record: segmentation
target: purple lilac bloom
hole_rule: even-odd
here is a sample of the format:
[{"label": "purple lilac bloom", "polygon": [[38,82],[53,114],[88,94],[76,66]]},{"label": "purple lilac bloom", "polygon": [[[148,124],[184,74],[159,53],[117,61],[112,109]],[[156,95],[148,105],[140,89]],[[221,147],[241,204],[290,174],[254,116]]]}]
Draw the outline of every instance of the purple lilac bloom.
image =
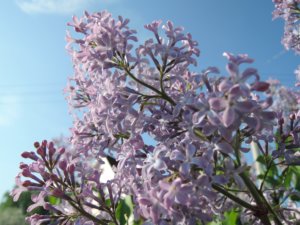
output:
[{"label": "purple lilac bloom", "polygon": [[[242,202],[248,207],[239,209],[248,222],[264,221],[265,205],[260,205],[263,195],[256,199],[252,192],[256,183],[248,180],[244,175],[250,171],[250,167],[243,157],[243,153],[249,151],[247,145],[252,141],[259,143],[277,141],[278,137],[272,133],[283,124],[278,108],[272,108],[272,85],[268,82],[262,81],[256,68],[248,67],[242,70],[241,65],[250,64],[254,61],[245,54],[223,53],[228,61],[226,66],[227,74],[220,74],[218,67],[210,67],[200,73],[193,72],[189,67],[197,65],[197,58],[200,53],[197,42],[181,27],[177,27],[171,22],[154,21],[144,27],[155,35],[137,47],[136,31],[129,28],[129,20],[121,17],[114,19],[109,12],[104,12],[90,14],[86,12],[82,18],[73,17],[73,22],[68,24],[78,33],[67,32],[67,49],[72,59],[74,72],[65,91],[74,121],[71,130],[70,149],[57,149],[52,142],[35,143],[36,150],[22,153],[23,158],[33,160],[30,164],[21,163],[20,167],[21,171],[16,179],[17,187],[12,193],[16,201],[24,190],[39,191],[32,197],[33,203],[28,210],[41,206],[53,213],[49,216],[33,215],[26,220],[32,224],[40,224],[55,220],[61,223],[84,224],[119,224],[120,220],[116,215],[124,196],[130,196],[134,205],[133,214],[145,224],[206,224],[217,217],[221,218],[224,212],[239,207],[238,202]],[[275,159],[282,158],[287,165],[299,164],[298,153],[292,150],[280,140],[280,147],[269,154]],[[104,157],[111,159],[115,177],[105,182],[101,182],[102,173],[101,166]],[[292,118],[294,125],[293,129],[283,131],[280,137],[293,136],[294,146],[299,146],[298,129],[299,113]],[[276,1],[276,15],[280,16],[287,11],[280,11],[283,1]],[[52,205],[46,200],[49,195],[61,200],[58,205]],[[281,209],[280,219],[284,219],[284,213],[288,216],[287,210]],[[232,190],[241,190],[242,194],[230,194]],[[250,181],[253,189],[244,191]],[[149,135],[154,141],[150,143],[144,136]]]},{"label": "purple lilac bloom", "polygon": [[290,49],[294,50],[296,54],[299,54],[300,50],[300,35],[299,31],[300,27],[299,28],[300,9],[299,4],[300,4],[299,0],[273,0],[273,1],[275,5],[275,9],[273,12],[273,18],[275,19],[279,18],[283,18],[285,22],[284,33],[284,35],[282,39],[282,43],[286,49]]}]

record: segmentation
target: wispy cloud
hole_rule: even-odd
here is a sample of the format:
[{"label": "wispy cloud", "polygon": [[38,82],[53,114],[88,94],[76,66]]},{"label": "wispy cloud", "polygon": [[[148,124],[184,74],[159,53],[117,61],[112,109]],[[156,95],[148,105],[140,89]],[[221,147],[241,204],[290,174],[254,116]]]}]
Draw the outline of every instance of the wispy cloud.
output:
[{"label": "wispy cloud", "polygon": [[267,60],[266,61],[265,63],[268,64],[276,60],[277,60],[287,53],[287,49],[286,51],[285,49],[277,53]]},{"label": "wispy cloud", "polygon": [[52,14],[56,13],[57,14],[68,14],[76,12],[80,10],[84,10],[85,9],[91,5],[96,4],[101,4],[114,3],[118,1],[119,0],[100,0],[102,1],[96,0],[16,0],[16,2],[19,8],[26,13],[31,14],[37,13]]},{"label": "wispy cloud", "polygon": [[13,124],[19,117],[20,116],[20,112],[19,97],[17,96],[10,95],[6,95],[4,96],[0,96],[0,127],[3,126],[9,126]]}]

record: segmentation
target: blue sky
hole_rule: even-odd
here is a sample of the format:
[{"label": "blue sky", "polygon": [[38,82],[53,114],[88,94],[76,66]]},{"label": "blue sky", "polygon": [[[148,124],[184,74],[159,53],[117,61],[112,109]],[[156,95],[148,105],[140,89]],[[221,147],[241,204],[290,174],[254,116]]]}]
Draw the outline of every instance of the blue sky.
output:
[{"label": "blue sky", "polygon": [[139,34],[143,40],[150,34],[143,29],[143,25],[156,19],[171,20],[177,25],[185,26],[186,32],[190,32],[199,43],[201,51],[198,67],[193,69],[200,71],[208,66],[217,66],[224,71],[226,61],[222,56],[223,51],[229,51],[235,53],[247,53],[256,60],[254,64],[264,79],[271,77],[276,78],[286,85],[293,86],[294,78],[293,72],[299,63],[299,58],[292,52],[285,51],[280,42],[283,31],[283,21],[272,21],[271,13],[273,9],[272,0],[228,0],[224,1],[200,0],[153,0],[149,1],[133,0],[6,0],[1,2],[0,13],[0,138],[0,197],[6,191],[13,187],[15,176],[18,172],[18,165],[21,160],[20,154],[26,150],[32,150],[32,142],[60,136],[61,134],[68,135],[68,131],[72,124],[62,91],[67,81],[67,77],[72,74],[72,66],[69,58],[65,50],[65,41],[66,23],[71,20],[72,14],[81,15],[84,10],[93,11],[109,10],[115,17],[119,15],[130,18],[132,27],[137,29]]}]

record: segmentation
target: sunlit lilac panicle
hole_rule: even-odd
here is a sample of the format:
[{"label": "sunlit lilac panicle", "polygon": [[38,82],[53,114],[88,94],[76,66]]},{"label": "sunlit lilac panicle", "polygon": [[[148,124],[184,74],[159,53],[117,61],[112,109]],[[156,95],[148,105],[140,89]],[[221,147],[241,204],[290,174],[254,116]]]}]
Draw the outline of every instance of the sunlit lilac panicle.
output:
[{"label": "sunlit lilac panicle", "polygon": [[[70,46],[68,50],[72,53],[74,62],[78,62],[82,63],[82,66],[90,71],[96,70],[101,68],[102,66],[106,67],[113,63],[112,59],[118,52],[121,54],[128,54],[128,52],[133,46],[127,42],[130,40],[137,41],[137,39],[134,35],[136,31],[129,29],[127,25],[129,21],[128,18],[124,20],[121,16],[117,21],[112,18],[110,13],[104,11],[100,13],[87,14],[79,20],[74,16],[73,23],[69,23],[69,25],[74,27],[76,32],[82,33],[84,37],[81,41],[77,41],[79,49],[75,49]],[[71,42],[75,42],[70,38],[66,39]]]},{"label": "sunlit lilac panicle", "polygon": [[[299,108],[300,98],[300,94],[298,90],[286,87],[282,85],[278,82],[272,80],[268,81],[271,85],[270,86],[270,93],[273,97],[274,101],[271,107],[272,110],[280,112],[285,120],[288,120],[290,114],[293,113],[297,113],[297,112]],[[297,76],[297,72],[295,71],[296,76]]]},{"label": "sunlit lilac panicle", "polygon": [[[137,189],[137,200],[140,212],[145,217],[150,217],[152,221],[177,220],[187,221],[200,219],[209,221],[211,217],[205,212],[211,212],[215,208],[208,203],[216,200],[217,196],[212,189],[210,181],[220,184],[225,184],[233,179],[239,187],[244,187],[239,175],[246,167],[235,168],[231,162],[226,164],[224,175],[213,175],[214,152],[219,151],[226,154],[233,154],[234,150],[232,146],[234,136],[237,129],[244,129],[244,132],[254,131],[258,133],[272,130],[275,114],[267,108],[271,105],[269,96],[264,100],[258,99],[252,92],[267,92],[270,84],[260,81],[257,71],[251,67],[243,71],[239,72],[239,64],[246,62],[250,64],[253,60],[244,55],[236,56],[226,53],[229,60],[228,71],[231,76],[215,79],[207,77],[209,72],[219,72],[215,67],[203,72],[201,84],[207,88],[208,92],[198,94],[197,87],[192,85],[193,79],[187,78],[191,85],[183,87],[180,94],[178,94],[179,100],[173,112],[165,111],[157,111],[153,108],[148,108],[154,117],[145,120],[148,124],[145,129],[161,143],[155,147],[153,153],[148,154],[142,169],[142,177],[145,183]],[[176,197],[171,201],[167,196],[172,195],[176,196],[176,191],[165,195],[164,189],[159,184],[172,187],[172,181],[177,177],[181,178],[174,183],[184,180],[185,185],[193,191],[193,195],[186,193],[186,202],[179,201]],[[151,206],[162,211],[167,210],[168,216],[151,211]],[[183,211],[188,206],[191,214],[180,214],[180,210],[174,210],[181,206]],[[202,199],[205,206],[195,204],[193,198]],[[202,175],[193,175],[193,171],[198,168],[205,173]],[[199,192],[195,192],[197,184],[202,183]],[[149,197],[147,193],[156,193],[155,197]],[[249,78],[254,77],[254,82],[248,83]],[[153,202],[159,195],[161,200]]]},{"label": "sunlit lilac panicle", "polygon": [[[19,168],[23,171],[16,177],[18,186],[11,194],[16,201],[22,192],[28,190],[38,192],[32,196],[33,204],[28,207],[27,211],[31,211],[37,207],[42,207],[53,214],[45,216],[34,214],[26,219],[32,224],[42,224],[49,221],[66,224],[71,224],[67,221],[82,221],[89,222],[93,225],[95,221],[99,223],[103,220],[108,221],[112,219],[108,211],[115,210],[120,197],[122,188],[117,180],[111,180],[104,184],[100,182],[101,172],[98,171],[99,168],[93,168],[93,160],[88,161],[88,157],[85,155],[85,161],[81,163],[80,155],[75,156],[72,152],[66,151],[63,149],[56,149],[52,142],[43,141],[41,144],[37,142],[35,144],[37,154],[33,152],[25,152],[21,155],[34,161],[30,164],[26,164],[22,163]],[[46,200],[51,196],[60,199],[59,204],[52,205]],[[110,199],[112,205],[108,206],[106,205],[106,199]],[[24,182],[21,177],[26,178]]]},{"label": "sunlit lilac panicle", "polygon": [[[275,140],[279,147],[269,152],[273,160],[281,157],[286,165],[292,166],[300,164],[300,155],[284,142],[286,137],[293,137],[292,147],[299,146],[300,142],[299,131],[300,112],[295,111],[289,116],[290,128],[283,128],[285,118],[278,108],[272,106],[275,93],[287,99],[281,103],[289,102],[288,97],[292,98],[291,105],[295,102],[299,103],[300,95],[284,90],[275,89],[271,82],[261,81],[258,71],[253,67],[243,68],[244,64],[254,62],[245,54],[236,55],[227,52],[223,55],[229,60],[226,66],[227,74],[221,74],[217,67],[209,67],[200,73],[191,72],[190,65],[197,65],[197,58],[200,53],[197,42],[181,27],[175,27],[172,22],[154,21],[144,27],[155,35],[140,45],[133,44],[137,39],[134,31],[128,27],[129,20],[121,17],[114,19],[107,11],[90,14],[86,12],[82,18],[73,17],[73,22],[69,24],[77,34],[67,33],[67,49],[72,59],[74,72],[66,89],[67,97],[74,120],[70,140],[72,150],[56,149],[53,143],[45,141],[35,144],[36,151],[23,152],[22,156],[33,162],[20,165],[21,173],[16,177],[17,188],[11,193],[16,201],[23,191],[37,191],[29,210],[42,206],[51,212],[50,216],[33,215],[27,219],[32,225],[55,220],[62,224],[119,224],[116,211],[124,195],[129,195],[133,202],[135,219],[140,219],[146,224],[205,224],[223,215],[227,211],[238,207],[237,202],[246,201],[247,209],[239,208],[246,221],[255,224],[260,212],[258,201],[264,196],[255,199],[247,189],[249,185],[242,176],[250,171],[248,163],[242,155],[250,151],[248,144],[252,142],[269,144]],[[274,16],[285,16],[291,26],[297,19],[297,14],[293,11],[297,5],[290,6],[290,2],[276,0]],[[106,156],[112,167],[113,175],[105,182],[101,181],[104,175],[102,169]],[[50,195],[61,200],[55,205],[51,205],[47,199]],[[239,200],[227,193],[233,193],[235,189],[239,190],[235,195]],[[277,127],[279,134],[273,135]],[[291,40],[286,41],[290,44],[296,39]],[[262,154],[268,154],[261,148]],[[288,11],[282,7],[289,7]]]},{"label": "sunlit lilac panicle", "polygon": [[299,23],[300,13],[299,6],[300,2],[297,0],[273,0],[273,1],[275,5],[275,9],[273,12],[273,17],[274,19],[279,18],[283,18],[285,22],[284,34],[282,39],[282,43],[286,49],[290,49],[294,50],[296,54],[299,54],[300,50],[300,30]]}]

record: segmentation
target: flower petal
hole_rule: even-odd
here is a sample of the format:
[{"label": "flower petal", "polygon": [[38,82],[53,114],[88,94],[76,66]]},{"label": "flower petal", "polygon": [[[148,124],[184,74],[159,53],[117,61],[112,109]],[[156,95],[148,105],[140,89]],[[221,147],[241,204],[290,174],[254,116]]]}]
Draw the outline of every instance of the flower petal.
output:
[{"label": "flower petal", "polygon": [[236,116],[235,115],[235,110],[231,107],[227,107],[224,112],[223,115],[222,119],[223,123],[226,126],[224,127],[229,127],[234,121]]}]

